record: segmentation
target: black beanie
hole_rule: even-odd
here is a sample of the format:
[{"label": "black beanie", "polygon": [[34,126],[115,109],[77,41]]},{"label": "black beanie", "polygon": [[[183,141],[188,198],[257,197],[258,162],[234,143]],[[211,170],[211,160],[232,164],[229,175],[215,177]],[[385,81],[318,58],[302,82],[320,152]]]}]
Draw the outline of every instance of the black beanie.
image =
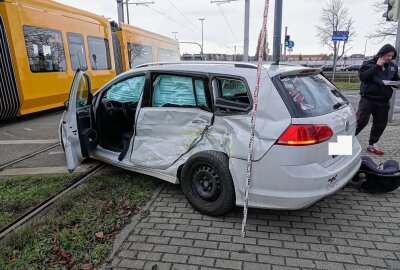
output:
[{"label": "black beanie", "polygon": [[393,60],[394,59],[395,59],[397,55],[397,52],[395,48],[390,44],[385,44],[385,45],[381,47],[381,48],[376,55],[376,58],[382,57],[384,55],[390,52],[394,52]]}]

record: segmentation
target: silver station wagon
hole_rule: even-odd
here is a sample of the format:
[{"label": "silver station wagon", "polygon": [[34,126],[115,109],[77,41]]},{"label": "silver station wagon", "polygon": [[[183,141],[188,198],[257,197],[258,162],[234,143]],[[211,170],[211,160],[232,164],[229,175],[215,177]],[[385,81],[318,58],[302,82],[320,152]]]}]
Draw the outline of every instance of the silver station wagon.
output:
[{"label": "silver station wagon", "polygon": [[[153,176],[181,186],[184,194],[192,206],[202,213],[215,216],[227,213],[236,205],[244,205],[244,198],[251,118],[257,69],[255,65],[246,63],[204,62],[180,62],[176,63],[154,63],[140,66],[116,77],[92,95],[90,79],[82,70],[77,72],[71,90],[68,105],[60,124],[60,139],[65,151],[68,170],[73,171],[85,157],[90,157],[129,170]],[[252,164],[252,176],[249,195],[249,206],[273,209],[299,209],[307,207],[327,196],[334,194],[350,180],[360,167],[361,146],[354,135],[356,123],[355,110],[338,89],[321,74],[319,70],[299,66],[266,64],[262,68]],[[329,155],[329,143],[336,143],[338,135],[352,135],[352,155]]]}]

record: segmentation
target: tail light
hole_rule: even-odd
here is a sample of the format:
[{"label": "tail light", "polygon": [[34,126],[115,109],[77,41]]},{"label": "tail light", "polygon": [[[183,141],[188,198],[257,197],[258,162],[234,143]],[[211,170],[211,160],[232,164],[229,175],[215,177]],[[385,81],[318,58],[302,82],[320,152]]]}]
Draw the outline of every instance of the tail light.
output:
[{"label": "tail light", "polygon": [[276,144],[280,145],[293,146],[301,146],[312,145],[320,143],[329,140],[333,135],[333,131],[329,126],[325,125],[290,125],[286,130],[280,137],[276,143]]}]

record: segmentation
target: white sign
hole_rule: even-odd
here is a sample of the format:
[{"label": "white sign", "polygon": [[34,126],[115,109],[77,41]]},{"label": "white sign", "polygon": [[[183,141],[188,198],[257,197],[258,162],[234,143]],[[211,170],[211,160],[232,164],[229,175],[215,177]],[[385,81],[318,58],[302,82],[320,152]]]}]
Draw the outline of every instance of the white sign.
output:
[{"label": "white sign", "polygon": [[329,155],[352,155],[352,136],[337,136],[337,143],[329,143],[328,149]]}]

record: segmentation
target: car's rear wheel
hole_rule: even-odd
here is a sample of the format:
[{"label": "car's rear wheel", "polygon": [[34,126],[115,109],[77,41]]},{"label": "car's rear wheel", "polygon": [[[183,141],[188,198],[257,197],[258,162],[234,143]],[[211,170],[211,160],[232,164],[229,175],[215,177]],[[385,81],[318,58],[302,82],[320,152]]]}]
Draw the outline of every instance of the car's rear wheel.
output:
[{"label": "car's rear wheel", "polygon": [[182,171],[181,184],[183,192],[191,205],[200,212],[212,216],[219,216],[227,213],[235,206],[235,195],[233,182],[229,169],[228,157],[224,153],[213,151],[205,151],[196,154],[189,158],[185,164]]}]

